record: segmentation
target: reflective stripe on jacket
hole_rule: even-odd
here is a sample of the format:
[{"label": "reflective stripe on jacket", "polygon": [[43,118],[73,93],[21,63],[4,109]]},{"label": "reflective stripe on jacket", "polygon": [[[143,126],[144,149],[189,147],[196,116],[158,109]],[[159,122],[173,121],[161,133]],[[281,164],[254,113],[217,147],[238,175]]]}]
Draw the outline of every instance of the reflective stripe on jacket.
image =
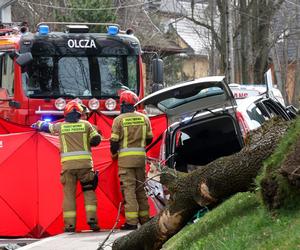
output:
[{"label": "reflective stripe on jacket", "polygon": [[139,156],[139,155],[144,156],[146,155],[145,148],[143,147],[137,148],[133,147],[131,148],[124,148],[119,150],[119,157],[130,156],[134,155]]},{"label": "reflective stripe on jacket", "polygon": [[[118,142],[119,144],[119,151],[118,155],[119,159],[119,163],[121,162],[125,162],[125,159],[121,161],[121,159],[129,157],[137,159],[137,158],[144,159],[146,154],[145,149],[146,143],[146,139],[149,139],[153,137],[152,132],[151,126],[149,118],[145,115],[138,112],[132,112],[126,113],[120,115],[114,119],[112,127],[111,141]],[[130,164],[134,164],[133,160]]]},{"label": "reflective stripe on jacket", "polygon": [[[50,125],[49,129],[52,134],[58,134],[60,139],[61,162],[64,163],[71,161],[73,161],[67,169],[76,168],[80,167],[75,165],[79,159],[82,164],[82,161],[91,162],[92,158],[91,154],[90,139],[95,136],[100,136],[96,130],[88,121],[81,120],[73,123],[67,122],[62,122]],[[73,168],[72,164],[75,164]]]}]

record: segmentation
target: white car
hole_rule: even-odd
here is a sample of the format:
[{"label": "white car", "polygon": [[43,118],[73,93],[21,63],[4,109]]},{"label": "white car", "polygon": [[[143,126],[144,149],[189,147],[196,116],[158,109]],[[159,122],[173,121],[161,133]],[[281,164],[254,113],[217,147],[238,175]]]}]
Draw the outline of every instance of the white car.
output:
[{"label": "white car", "polygon": [[163,137],[160,160],[166,160],[169,167],[174,167],[180,171],[187,171],[188,165],[204,165],[219,157],[232,154],[239,151],[244,145],[243,123],[239,119],[236,113],[236,102],[225,80],[225,76],[216,76],[214,77],[206,77],[178,84],[158,91],[145,97],[137,105],[141,104],[145,105],[146,110],[148,105],[156,108],[167,115],[168,123],[168,128]]},{"label": "white car", "polygon": [[284,107],[280,102],[271,98],[266,97],[266,95],[262,95],[258,96],[252,96],[242,99],[236,99],[237,105],[237,114],[239,114],[245,122],[245,125],[248,126],[248,131],[254,130],[259,127],[267,120],[271,118],[276,116],[280,116],[286,120],[290,120],[296,117],[297,110],[292,106],[288,107]]},{"label": "white car", "polygon": [[[237,99],[242,99],[250,97],[262,95],[267,93],[267,87],[266,85],[248,84],[242,84],[230,83],[229,86],[236,100]],[[273,95],[277,101],[278,101],[284,106],[286,106],[282,94],[278,88],[272,88],[272,91]]]}]

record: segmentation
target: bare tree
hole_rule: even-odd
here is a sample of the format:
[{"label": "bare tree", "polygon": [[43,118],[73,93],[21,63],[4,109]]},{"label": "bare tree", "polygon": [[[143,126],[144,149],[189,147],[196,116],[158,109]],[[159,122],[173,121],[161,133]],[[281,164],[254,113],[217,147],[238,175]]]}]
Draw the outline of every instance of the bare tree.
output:
[{"label": "bare tree", "polygon": [[219,15],[219,25],[213,25],[208,21],[211,19],[199,19],[196,12],[194,1],[191,1],[191,5],[192,11],[190,15],[183,14],[181,15],[197,24],[206,28],[211,32],[212,36],[211,36],[221,57],[221,72],[225,73],[228,68],[229,59],[228,56],[227,38],[229,38],[227,21],[228,7],[234,12],[233,16],[238,16],[237,21],[240,21],[238,23],[232,24],[234,32],[233,39],[238,39],[238,43],[233,42],[233,44],[240,44],[241,48],[242,49],[234,48],[235,52],[241,51],[241,56],[242,70],[241,77],[243,82],[253,81],[259,83],[263,81],[263,76],[267,66],[270,48],[270,29],[273,16],[284,1],[285,0],[276,0],[272,1],[264,0],[240,0],[236,1],[220,0],[215,0]]},{"label": "bare tree", "polygon": [[[298,31],[296,35],[298,42],[296,46],[296,59],[295,78],[294,93],[293,95],[292,104],[297,105],[298,107],[299,103],[300,85],[300,47],[299,43],[300,39],[300,34]],[[298,0],[297,1],[298,5],[296,7],[296,23],[299,24],[300,20],[300,1]]]},{"label": "bare tree", "polygon": [[54,15],[54,8],[51,7],[55,6],[55,4],[59,5],[61,1],[62,0],[50,1],[43,1],[42,5],[40,1],[34,0],[30,0],[32,1],[16,1],[12,6],[12,19],[15,21],[20,22],[25,21],[28,23],[30,30],[35,31],[36,26],[39,22],[46,21],[53,21]]}]

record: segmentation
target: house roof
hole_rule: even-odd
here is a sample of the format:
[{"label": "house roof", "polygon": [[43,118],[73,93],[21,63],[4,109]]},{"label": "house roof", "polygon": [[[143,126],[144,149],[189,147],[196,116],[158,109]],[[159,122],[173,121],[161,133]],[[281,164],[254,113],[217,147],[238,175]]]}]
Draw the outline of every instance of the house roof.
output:
[{"label": "house roof", "polygon": [[139,39],[141,43],[142,49],[145,51],[158,51],[164,54],[171,54],[182,53],[186,51],[186,50],[180,47],[175,41],[168,38],[165,33],[160,30],[160,28],[155,25],[149,16],[146,10],[141,9],[138,11],[132,11],[132,13],[125,13],[128,15],[126,19],[119,15],[118,23],[122,26],[120,27],[132,28],[135,34]]},{"label": "house roof", "polygon": [[[192,13],[191,8],[191,4],[190,2],[171,0],[162,0],[160,6],[159,11],[172,18],[170,18],[165,21],[165,25],[174,30],[186,44],[190,47],[192,54],[208,56],[208,49],[210,45],[209,40],[209,33],[208,29],[194,23],[186,18],[175,18],[178,16],[191,16]],[[208,5],[203,1],[200,2],[195,4],[194,15],[195,19],[202,20],[206,18],[204,13]]]},{"label": "house roof", "polygon": [[[171,14],[173,14],[191,16],[192,13],[191,8],[191,2],[176,0],[161,0],[161,3],[159,8],[160,12]],[[207,1],[201,0],[203,1],[196,1],[195,5],[194,6],[194,12],[196,18],[198,14],[200,19],[201,15],[202,16],[203,12],[207,7]]]},{"label": "house roof", "polygon": [[195,55],[203,55],[207,56],[208,55],[208,51],[209,43],[208,38],[209,34],[207,29],[195,24],[195,23],[185,18],[181,19],[173,22],[170,24],[171,26],[181,38],[192,50]]},{"label": "house roof", "polygon": [[0,9],[3,8],[4,8],[10,5],[16,1],[17,0],[2,0],[0,4]]}]

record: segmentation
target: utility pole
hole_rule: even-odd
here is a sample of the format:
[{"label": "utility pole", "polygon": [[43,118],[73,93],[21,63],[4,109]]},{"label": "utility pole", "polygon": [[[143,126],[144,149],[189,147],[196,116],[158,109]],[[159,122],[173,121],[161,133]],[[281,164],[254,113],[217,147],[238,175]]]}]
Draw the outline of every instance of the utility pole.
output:
[{"label": "utility pole", "polygon": [[234,61],[234,57],[233,38],[233,28],[232,9],[232,2],[231,0],[227,0],[226,5],[226,21],[227,37],[226,41],[227,49],[227,66],[226,75],[227,81],[228,83],[232,83],[235,82],[235,74],[234,69],[235,69],[234,65],[235,65]]}]

